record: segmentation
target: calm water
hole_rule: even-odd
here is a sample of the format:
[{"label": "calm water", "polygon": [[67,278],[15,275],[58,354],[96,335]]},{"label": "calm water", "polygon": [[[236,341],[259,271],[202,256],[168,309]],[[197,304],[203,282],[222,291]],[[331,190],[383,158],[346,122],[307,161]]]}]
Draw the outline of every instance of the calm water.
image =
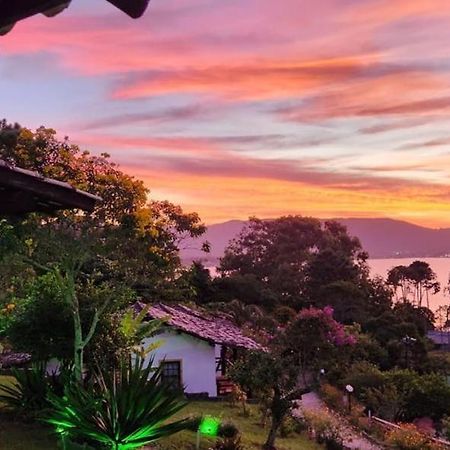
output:
[{"label": "calm water", "polygon": [[[450,258],[401,258],[397,259],[370,259],[368,263],[371,270],[371,276],[380,275],[385,279],[389,270],[393,267],[399,265],[408,265],[416,260],[426,261],[437,275],[438,280],[441,284],[442,288],[438,294],[430,296],[430,305],[431,309],[435,310],[441,305],[450,303],[450,294],[444,292],[442,287],[447,286],[450,272]],[[208,267],[212,276],[216,276],[217,274],[215,267]]]},{"label": "calm water", "polygon": [[442,287],[447,286],[450,272],[450,258],[400,258],[398,259],[372,259],[368,261],[372,276],[379,275],[386,279],[387,272],[393,267],[399,265],[408,265],[415,260],[426,261],[437,275],[438,280],[441,284],[441,292],[435,295],[430,295],[430,308],[434,310],[441,305],[450,303],[450,297],[447,291],[445,294]]}]

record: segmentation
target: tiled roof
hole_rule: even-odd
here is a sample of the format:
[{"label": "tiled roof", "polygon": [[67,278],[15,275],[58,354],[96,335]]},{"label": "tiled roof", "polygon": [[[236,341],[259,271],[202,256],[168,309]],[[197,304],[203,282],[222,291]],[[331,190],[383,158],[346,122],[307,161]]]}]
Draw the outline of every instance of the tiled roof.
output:
[{"label": "tiled roof", "polygon": [[[172,327],[205,340],[231,347],[238,347],[253,350],[263,350],[264,348],[250,337],[244,335],[239,327],[226,318],[215,316],[195,310],[183,305],[176,305],[154,304],[149,307],[148,316],[155,319],[167,319],[167,324]],[[140,302],[137,309],[142,310],[146,305]]]}]

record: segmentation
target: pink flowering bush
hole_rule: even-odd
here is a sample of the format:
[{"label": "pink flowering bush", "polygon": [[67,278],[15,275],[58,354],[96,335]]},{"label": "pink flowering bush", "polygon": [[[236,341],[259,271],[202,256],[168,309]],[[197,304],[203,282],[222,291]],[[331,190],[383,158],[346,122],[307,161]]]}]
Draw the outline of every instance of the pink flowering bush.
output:
[{"label": "pink flowering bush", "polygon": [[348,332],[344,326],[333,318],[333,310],[330,306],[322,309],[311,307],[300,311],[296,317],[283,331],[277,339],[280,347],[282,348],[285,354],[295,355],[303,377],[304,381],[319,369],[329,365],[345,353],[343,347],[350,347],[357,343],[356,337]]},{"label": "pink flowering bush", "polygon": [[301,310],[298,315],[298,319],[305,322],[312,322],[310,323],[320,325],[316,332],[324,332],[325,339],[330,343],[337,346],[352,345],[356,344],[357,340],[356,337],[346,332],[345,327],[333,318],[334,311],[331,306],[327,306],[322,309],[312,307]]}]

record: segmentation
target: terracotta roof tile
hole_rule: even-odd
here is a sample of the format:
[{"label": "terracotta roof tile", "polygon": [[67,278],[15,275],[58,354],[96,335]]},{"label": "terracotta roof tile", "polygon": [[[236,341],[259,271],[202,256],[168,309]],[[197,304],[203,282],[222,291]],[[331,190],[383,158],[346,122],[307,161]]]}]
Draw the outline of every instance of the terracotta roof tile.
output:
[{"label": "terracotta roof tile", "polygon": [[[158,303],[150,306],[148,316],[155,319],[162,319],[167,318],[168,325],[172,327],[211,342],[232,347],[238,347],[253,350],[263,350],[264,348],[250,337],[244,335],[239,327],[238,327],[229,320],[222,317],[218,317],[195,310],[183,305],[167,305]],[[139,311],[146,306],[143,302],[136,305]]]}]

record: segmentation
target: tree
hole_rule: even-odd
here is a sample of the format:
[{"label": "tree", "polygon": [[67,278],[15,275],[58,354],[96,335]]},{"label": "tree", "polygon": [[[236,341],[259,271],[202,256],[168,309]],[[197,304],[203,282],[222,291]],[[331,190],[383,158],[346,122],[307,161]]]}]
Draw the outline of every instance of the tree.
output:
[{"label": "tree", "polygon": [[[416,260],[408,266],[401,265],[393,267],[388,273],[387,284],[393,287],[397,300],[410,301],[419,307],[423,306],[424,300],[426,300],[427,308],[429,308],[429,294],[437,294],[440,290],[440,284],[437,280],[437,276],[428,263],[423,261]],[[397,294],[400,290],[400,296]],[[412,299],[410,296],[412,293]]]},{"label": "tree", "polygon": [[401,300],[403,301],[407,301],[410,291],[408,271],[408,267],[403,265],[398,265],[389,270],[387,278],[387,284],[392,287],[396,296],[397,301]]},{"label": "tree", "polygon": [[[0,235],[0,243],[15,241],[13,246],[16,256],[31,265],[38,275],[45,276],[40,279],[46,281],[51,286],[36,284],[37,288],[41,287],[41,293],[34,292],[35,297],[46,293],[45,287],[51,292],[49,296],[54,301],[62,303],[61,313],[68,311],[72,319],[73,339],[73,358],[75,375],[80,381],[82,378],[84,350],[92,339],[100,319],[112,301],[111,286],[108,281],[102,280],[98,273],[82,271],[96,254],[99,248],[99,243],[86,229],[77,228],[75,233],[72,227],[61,222],[57,227],[42,227],[33,230],[32,234],[24,240],[22,235],[15,235],[13,239],[9,239],[5,234]],[[88,291],[92,294],[94,290],[97,294],[101,291],[104,295],[100,304],[96,304],[92,301],[94,296],[90,298],[93,307],[92,314],[87,326],[83,328],[80,298],[80,292]],[[15,232],[14,227],[9,227],[10,234]],[[53,309],[48,313],[56,313]],[[47,302],[47,307],[52,303]],[[32,306],[34,302],[27,304]]]},{"label": "tree", "polygon": [[344,327],[333,319],[331,308],[320,309],[314,308],[309,308],[302,311],[283,328],[279,328],[269,343],[268,352],[254,352],[233,365],[230,376],[244,389],[259,397],[268,400],[272,423],[264,449],[270,450],[274,449],[276,434],[285,417],[294,406],[294,400],[300,399],[302,395],[310,390],[311,384],[315,381],[314,372],[318,371],[318,367],[330,360],[336,349],[342,352],[344,346],[351,346],[356,342],[355,338],[346,331]]},{"label": "tree", "polygon": [[200,262],[194,261],[188,270],[184,271],[182,276],[188,286],[192,289],[191,294],[193,301],[198,304],[203,305],[215,301],[216,290],[212,278],[208,269]]},{"label": "tree", "polygon": [[409,278],[411,281],[414,288],[414,297],[416,304],[420,307],[422,307],[423,300],[426,299],[427,304],[427,308],[429,308],[429,293],[435,294],[440,291],[440,284],[437,280],[437,276],[428,263],[416,260],[409,265]]},{"label": "tree", "polygon": [[[268,300],[263,305],[271,309],[278,304],[296,308],[325,302],[322,288],[336,282],[345,281],[356,283],[368,273],[365,263],[367,257],[358,240],[349,236],[343,226],[335,222],[322,223],[316,219],[297,216],[287,216],[272,220],[263,220],[252,218],[249,224],[238,237],[227,248],[224,256],[221,260],[219,270],[223,277],[234,279],[253,278],[255,287],[259,282],[260,297]],[[261,295],[265,291],[269,291],[270,295]]]},{"label": "tree", "polygon": [[275,341],[276,345],[283,350],[283,354],[288,354],[293,356],[297,362],[296,365],[305,384],[309,379],[322,368],[326,369],[333,361],[344,354],[343,350],[348,346],[353,346],[357,342],[356,337],[348,332],[343,325],[336,321],[333,317],[333,309],[329,307],[321,309],[311,307],[301,311],[286,327],[284,331],[278,337]]},{"label": "tree", "polygon": [[[185,236],[198,237],[206,230],[196,213],[187,214],[179,207],[168,202],[151,202],[146,204],[148,191],[141,182],[121,172],[115,164],[110,161],[108,155],[94,156],[69,143],[68,139],[58,140],[55,131],[41,127],[34,132],[16,125],[12,126],[3,121],[0,125],[0,158],[24,168],[36,171],[45,176],[69,183],[76,187],[101,196],[102,200],[91,215],[76,211],[63,211],[51,217],[35,214],[28,215],[25,219],[2,221],[0,231],[1,258],[0,277],[4,286],[12,285],[11,269],[2,270],[13,266],[16,273],[27,267],[32,267],[30,278],[50,274],[71,313],[74,333],[74,358],[77,376],[81,377],[84,350],[91,341],[103,315],[109,310],[126,306],[115,304],[110,294],[116,289],[131,289],[150,298],[174,295],[172,285],[179,278],[180,264],[178,253],[179,244]],[[89,319],[83,323],[81,301],[86,300]],[[96,293],[91,297],[102,298],[101,302],[95,302],[83,296],[85,292]]]},{"label": "tree", "polygon": [[[82,151],[78,146],[71,144],[67,137],[62,140],[58,140],[55,130],[39,126],[34,132],[17,124],[12,125],[3,120],[0,124],[0,159],[24,169],[35,171],[43,176],[68,183],[77,188],[102,197],[102,202],[98,203],[93,213],[84,217],[92,222],[100,225],[121,223],[124,218],[146,205],[148,191],[142,182],[120,171],[116,164],[111,162],[108,154],[104,153],[99,156],[93,156],[87,151]],[[66,211],[60,214],[73,216],[74,212]],[[81,215],[77,210],[76,215]]]},{"label": "tree", "polygon": [[49,273],[35,279],[28,285],[24,298],[15,298],[16,307],[5,332],[14,344],[16,350],[31,353],[34,359],[38,361],[46,361],[53,357],[63,360],[72,358],[73,340],[73,327],[70,310],[64,301],[64,297],[53,274]]},{"label": "tree", "polygon": [[263,448],[266,450],[275,450],[275,443],[277,432],[287,414],[290,412],[294,405],[294,401],[300,398],[305,393],[309,391],[307,386],[299,387],[298,382],[298,367],[293,358],[274,353],[256,352],[252,352],[244,359],[234,364],[231,371],[231,377],[236,382],[244,389],[251,392],[260,398],[264,398],[269,401],[269,407],[271,414],[271,424],[268,436]]}]

